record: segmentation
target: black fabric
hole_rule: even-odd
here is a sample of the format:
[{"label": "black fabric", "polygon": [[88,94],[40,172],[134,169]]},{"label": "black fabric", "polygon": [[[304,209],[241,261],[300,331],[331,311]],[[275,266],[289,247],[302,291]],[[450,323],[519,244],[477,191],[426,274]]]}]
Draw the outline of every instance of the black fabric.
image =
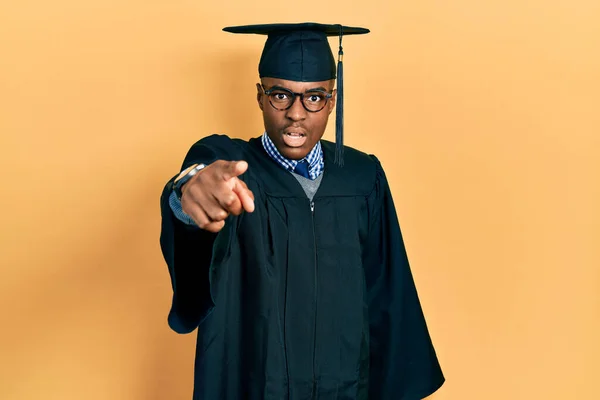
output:
[{"label": "black fabric", "polygon": [[242,34],[259,34],[268,36],[259,63],[259,76],[276,78],[302,82],[317,82],[336,79],[336,64],[327,37],[332,36],[345,36],[370,33],[369,29],[363,28],[329,24],[309,23],[279,24],[266,24],[238,26],[222,28],[226,32]]},{"label": "black fabric", "polygon": [[266,35],[278,33],[309,31],[315,31],[320,32],[328,36],[338,36],[341,28],[345,35],[350,35],[365,34],[370,32],[370,30],[362,27],[353,27],[337,24],[326,24],[310,22],[304,22],[302,23],[283,23],[261,24],[246,25],[226,27],[222,29],[227,32],[243,34],[257,34]]},{"label": "black fabric", "polygon": [[330,46],[325,35],[319,32],[309,31],[270,35],[266,41],[259,63],[259,76],[284,79],[293,81],[312,82],[327,81],[336,77],[336,64]]},{"label": "black fabric", "polygon": [[308,200],[300,184],[291,174],[275,164],[265,153],[258,138],[247,142],[212,135],[196,143],[185,158],[184,166],[218,159],[247,161],[250,169],[241,177],[255,195],[255,212],[229,218],[220,234],[211,234],[179,222],[171,212],[168,201],[172,183],[166,185],[161,199],[162,219],[161,246],[168,265],[174,291],[169,323],[175,332],[188,333],[198,328],[193,399],[213,400],[306,399],[335,400],[416,400],[427,396],[439,388],[444,380],[427,328],[409,266],[389,187],[383,169],[376,158],[346,147],[344,169],[333,164],[335,145],[323,140],[325,170],[321,184],[312,202]]}]

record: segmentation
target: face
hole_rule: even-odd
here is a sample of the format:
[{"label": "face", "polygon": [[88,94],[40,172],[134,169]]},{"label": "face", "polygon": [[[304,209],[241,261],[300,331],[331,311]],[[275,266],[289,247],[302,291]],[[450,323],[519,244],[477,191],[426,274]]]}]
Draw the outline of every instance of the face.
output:
[{"label": "face", "polygon": [[306,156],[323,136],[329,117],[335,105],[335,99],[334,80],[315,82],[299,82],[273,78],[264,78],[260,81],[266,90],[276,87],[284,88],[295,93],[303,93],[313,90],[318,89],[333,93],[333,97],[328,100],[324,108],[317,112],[310,112],[306,110],[298,97],[288,110],[277,110],[270,104],[269,96],[265,95],[261,85],[257,84],[257,96],[258,104],[263,114],[265,129],[269,137],[283,156],[289,159],[300,160]]}]

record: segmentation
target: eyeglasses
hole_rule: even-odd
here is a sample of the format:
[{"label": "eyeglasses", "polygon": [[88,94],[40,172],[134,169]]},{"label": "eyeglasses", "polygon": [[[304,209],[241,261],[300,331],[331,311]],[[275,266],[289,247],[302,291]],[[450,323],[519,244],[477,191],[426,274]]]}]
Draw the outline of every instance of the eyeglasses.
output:
[{"label": "eyeglasses", "polygon": [[278,86],[274,86],[267,90],[262,84],[261,86],[265,94],[269,97],[269,101],[272,107],[280,111],[286,110],[292,107],[297,97],[299,97],[304,108],[309,112],[319,112],[325,107],[329,99],[333,97],[332,93],[319,89],[312,89],[304,93],[295,93],[288,89]]}]

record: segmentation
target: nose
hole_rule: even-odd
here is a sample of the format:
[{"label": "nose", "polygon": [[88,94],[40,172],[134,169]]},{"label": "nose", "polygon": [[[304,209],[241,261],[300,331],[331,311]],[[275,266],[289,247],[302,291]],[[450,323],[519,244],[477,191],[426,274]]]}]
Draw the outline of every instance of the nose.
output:
[{"label": "nose", "polygon": [[286,110],[286,117],[293,121],[301,121],[305,119],[307,112],[302,104],[301,98],[298,96],[296,96],[292,105],[289,109]]}]

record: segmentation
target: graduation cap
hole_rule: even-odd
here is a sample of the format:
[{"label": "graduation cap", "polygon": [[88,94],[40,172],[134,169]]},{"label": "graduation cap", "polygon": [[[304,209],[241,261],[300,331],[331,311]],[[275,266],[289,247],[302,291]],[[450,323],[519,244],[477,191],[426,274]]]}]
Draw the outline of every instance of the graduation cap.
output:
[{"label": "graduation cap", "polygon": [[[268,35],[259,64],[259,76],[306,82],[314,82],[337,79],[336,145],[336,163],[343,166],[343,56],[342,39],[344,35],[365,34],[371,32],[364,28],[339,25],[311,23],[277,24],[264,24],[227,27],[222,30],[233,33]],[[339,36],[339,45],[337,68],[327,37],[330,36]]]}]

